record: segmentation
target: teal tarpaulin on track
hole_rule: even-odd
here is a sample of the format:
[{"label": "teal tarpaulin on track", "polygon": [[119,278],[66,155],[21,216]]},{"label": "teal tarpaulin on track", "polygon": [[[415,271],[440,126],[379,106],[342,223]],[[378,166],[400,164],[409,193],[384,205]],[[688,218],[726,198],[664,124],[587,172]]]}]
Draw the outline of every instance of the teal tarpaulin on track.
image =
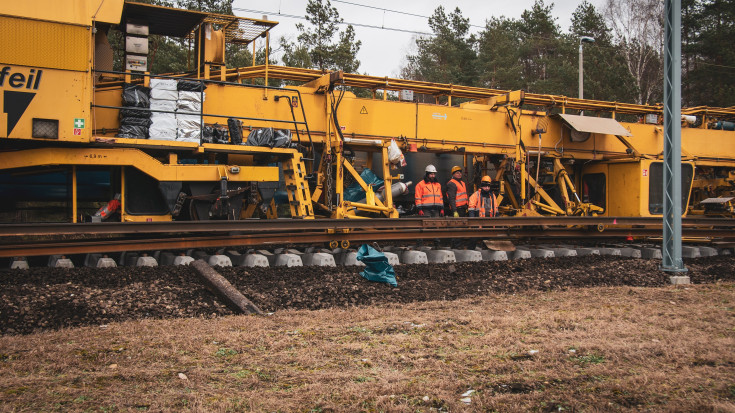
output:
[{"label": "teal tarpaulin on track", "polygon": [[381,252],[380,252],[366,244],[363,244],[358,251],[356,259],[364,263],[366,266],[365,270],[359,273],[362,277],[370,281],[386,283],[394,287],[397,287],[397,283],[394,269],[388,262],[387,257]]}]

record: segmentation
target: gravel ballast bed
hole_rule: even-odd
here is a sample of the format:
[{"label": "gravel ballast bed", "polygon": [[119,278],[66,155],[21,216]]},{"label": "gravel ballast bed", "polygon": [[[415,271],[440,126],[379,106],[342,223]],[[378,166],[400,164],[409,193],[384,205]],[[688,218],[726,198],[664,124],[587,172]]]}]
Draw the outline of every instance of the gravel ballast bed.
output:
[{"label": "gravel ballast bed", "polygon": [[[450,300],[491,294],[601,286],[655,287],[669,285],[669,274],[660,270],[660,261],[597,256],[572,258],[536,259],[517,261],[418,265],[403,265],[395,267],[398,280],[398,288],[364,280],[359,274],[360,267],[216,268],[222,275],[266,313],[288,309],[314,309],[438,300]],[[45,330],[88,325],[103,325],[111,322],[148,318],[215,317],[234,314],[200,283],[194,268],[164,266],[159,267],[121,267],[109,269],[78,268],[72,269],[44,268],[0,272],[0,334],[25,334]],[[692,283],[709,283],[719,281],[735,281],[735,258],[727,256],[685,260]]]}]

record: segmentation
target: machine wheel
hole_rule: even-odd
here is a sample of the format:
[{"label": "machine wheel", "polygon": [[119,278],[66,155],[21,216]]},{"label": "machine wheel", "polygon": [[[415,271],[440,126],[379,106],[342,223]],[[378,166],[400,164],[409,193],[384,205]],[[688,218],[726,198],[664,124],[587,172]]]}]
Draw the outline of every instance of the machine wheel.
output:
[{"label": "machine wheel", "polygon": [[347,240],[342,240],[340,243],[340,247],[343,249],[348,249],[350,246],[350,242]]},{"label": "machine wheel", "polygon": [[339,247],[339,242],[336,240],[331,240],[328,245],[330,249],[335,249]]}]

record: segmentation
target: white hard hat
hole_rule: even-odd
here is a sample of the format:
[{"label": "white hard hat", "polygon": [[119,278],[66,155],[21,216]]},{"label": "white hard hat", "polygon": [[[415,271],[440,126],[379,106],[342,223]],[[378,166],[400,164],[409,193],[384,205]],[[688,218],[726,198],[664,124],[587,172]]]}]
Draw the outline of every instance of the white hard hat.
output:
[{"label": "white hard hat", "polygon": [[434,165],[433,165],[430,164],[426,166],[425,171],[427,173],[436,173],[437,171]]}]

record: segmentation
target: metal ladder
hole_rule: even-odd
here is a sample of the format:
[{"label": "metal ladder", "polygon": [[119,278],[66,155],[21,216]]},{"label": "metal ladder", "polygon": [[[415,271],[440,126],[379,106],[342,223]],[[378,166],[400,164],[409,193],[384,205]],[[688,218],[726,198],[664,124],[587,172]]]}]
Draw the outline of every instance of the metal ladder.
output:
[{"label": "metal ladder", "polygon": [[314,214],[310,190],[306,178],[306,171],[301,152],[296,152],[292,157],[283,162],[283,169],[285,184],[288,196],[291,214],[293,218],[310,219],[314,219]]}]

